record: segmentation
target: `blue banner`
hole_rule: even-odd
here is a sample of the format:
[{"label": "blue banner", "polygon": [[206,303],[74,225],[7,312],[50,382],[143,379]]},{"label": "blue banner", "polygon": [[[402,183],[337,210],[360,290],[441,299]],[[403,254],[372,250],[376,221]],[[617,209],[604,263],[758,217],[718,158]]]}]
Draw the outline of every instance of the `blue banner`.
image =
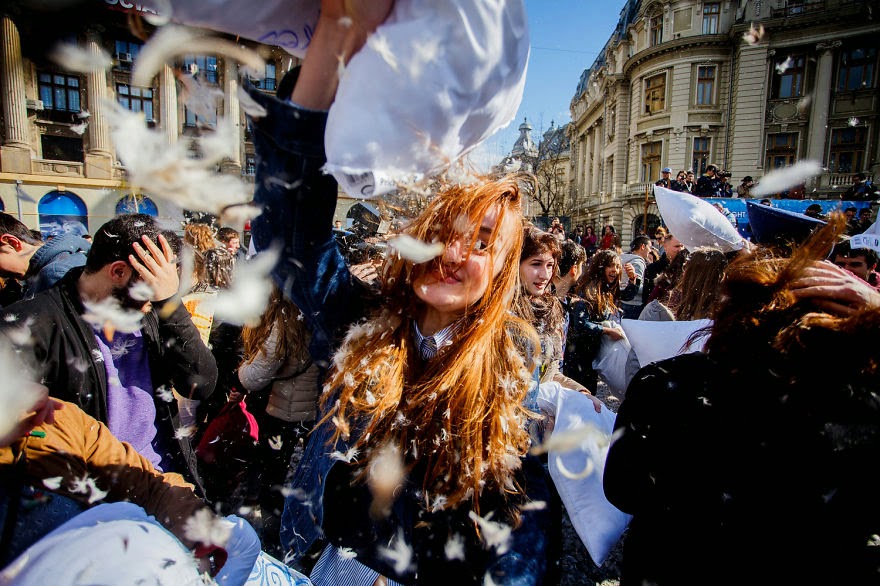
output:
[{"label": "blue banner", "polygon": [[[822,207],[822,216],[835,211],[842,211],[851,206],[859,210],[872,207],[870,201],[831,200],[825,199],[820,200],[810,199],[799,200],[781,199],[770,199],[772,207],[803,214],[807,207],[815,203]],[[737,230],[747,239],[750,235],[747,227],[749,222],[746,208],[746,201],[760,202],[760,199],[720,198],[702,198],[711,203],[720,203],[737,217]]]}]

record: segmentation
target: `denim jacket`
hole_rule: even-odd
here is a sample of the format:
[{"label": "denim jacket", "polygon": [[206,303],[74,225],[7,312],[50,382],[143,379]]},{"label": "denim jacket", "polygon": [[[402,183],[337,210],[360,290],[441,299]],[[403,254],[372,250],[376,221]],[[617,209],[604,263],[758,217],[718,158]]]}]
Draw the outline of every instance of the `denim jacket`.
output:
[{"label": "denim jacket", "polygon": [[35,251],[30,261],[27,276],[27,284],[24,298],[31,298],[36,294],[51,287],[71,269],[85,265],[87,255],[92,244],[75,234],[62,234],[46,242]]},{"label": "denim jacket", "polygon": [[[347,326],[366,315],[367,308],[364,296],[355,283],[333,237],[332,226],[337,197],[337,181],[320,171],[326,160],[323,142],[327,113],[306,110],[266,95],[245,84],[245,90],[266,109],[266,116],[252,121],[256,158],[255,204],[262,206],[262,214],[252,222],[252,234],[257,251],[279,246],[282,255],[272,275],[286,295],[299,307],[313,334],[310,349],[313,359],[325,372]],[[329,472],[339,461],[329,457],[334,450],[345,454],[349,446],[343,440],[332,446],[328,443],[333,429],[327,425],[319,425],[312,433],[293,480],[292,490],[286,500],[282,520],[281,541],[290,545],[293,562],[298,561],[320,535],[324,518],[323,498]],[[545,568],[547,511],[530,509],[522,513],[522,523],[513,533],[509,551],[492,559],[486,567],[496,584],[540,584]],[[548,488],[540,466],[533,463],[531,456],[524,460],[524,476],[530,500],[546,502],[549,497]],[[359,558],[362,563],[387,569],[380,560]]]}]

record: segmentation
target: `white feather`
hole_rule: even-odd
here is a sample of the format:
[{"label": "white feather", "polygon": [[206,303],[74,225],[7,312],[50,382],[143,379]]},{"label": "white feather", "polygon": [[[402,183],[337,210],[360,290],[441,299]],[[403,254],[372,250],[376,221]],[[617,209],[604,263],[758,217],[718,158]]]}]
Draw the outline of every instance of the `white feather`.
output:
[{"label": "white feather", "polygon": [[133,333],[140,330],[142,326],[141,322],[144,314],[138,311],[129,310],[121,307],[119,301],[112,297],[108,297],[98,302],[82,301],[86,311],[82,316],[86,322],[98,328],[104,328],[109,324],[114,330],[126,333]]},{"label": "white feather", "polygon": [[161,28],[140,51],[132,73],[132,85],[149,87],[154,76],[159,72],[166,62],[173,62],[176,56],[191,54],[205,54],[222,56],[236,60],[247,68],[251,76],[260,79],[265,75],[265,62],[257,53],[231,42],[178,26],[169,25]]},{"label": "white feather", "polygon": [[820,163],[816,161],[801,161],[792,166],[779,169],[763,176],[756,186],[752,189],[752,196],[757,197],[779,193],[804,182],[808,179],[822,173],[822,167]]},{"label": "white feather", "polygon": [[388,38],[378,33],[373,33],[367,40],[367,46],[376,52],[389,66],[394,72],[398,71],[398,64],[397,59],[392,50]]},{"label": "white feather", "polygon": [[411,567],[412,555],[412,549],[404,540],[403,530],[399,530],[397,536],[393,539],[391,548],[383,547],[379,547],[379,553],[382,557],[386,558],[394,563],[394,569],[397,574],[403,574]]},{"label": "white feather", "polygon": [[481,536],[486,548],[491,547],[496,549],[498,555],[502,555],[508,551],[510,545],[512,533],[512,527],[502,523],[495,522],[490,520],[491,513],[485,517],[481,517],[473,511],[469,511],[469,517],[478,524],[481,530]]},{"label": "white feather", "polygon": [[112,64],[112,59],[104,50],[98,47],[91,48],[87,48],[71,44],[59,44],[52,52],[49,57],[53,61],[66,70],[79,73],[87,73],[108,69]]},{"label": "white feather", "polygon": [[184,534],[188,540],[206,545],[215,545],[221,547],[225,547],[231,535],[234,524],[228,520],[215,516],[208,508],[202,508],[186,520],[184,527]]},{"label": "white feather", "polygon": [[218,293],[217,297],[204,302],[213,308],[215,316],[229,323],[240,325],[253,325],[257,324],[268,303],[273,286],[269,274],[274,267],[279,256],[278,249],[269,249],[262,252],[247,263],[237,263],[235,270],[231,287]]},{"label": "white feather", "polygon": [[241,87],[239,87],[237,92],[240,105],[243,111],[253,119],[257,119],[265,117],[267,113],[266,109],[252,98],[248,92]]},{"label": "white feather", "polygon": [[438,242],[429,244],[416,239],[406,234],[402,234],[389,241],[389,245],[402,257],[418,264],[425,262],[443,254],[445,250],[445,244]]}]

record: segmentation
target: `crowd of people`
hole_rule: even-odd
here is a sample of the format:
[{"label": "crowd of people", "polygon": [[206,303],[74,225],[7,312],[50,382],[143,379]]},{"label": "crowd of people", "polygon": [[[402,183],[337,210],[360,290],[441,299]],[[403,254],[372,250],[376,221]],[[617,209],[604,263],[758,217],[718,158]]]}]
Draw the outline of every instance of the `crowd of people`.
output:
[{"label": "crowd of people", "polygon": [[[560,487],[540,449],[567,413],[547,413],[538,401],[549,384],[590,400],[597,414],[608,408],[596,395],[609,371],[599,366],[609,347],[627,341],[626,322],[700,323],[680,349],[660,332],[649,343],[671,357],[645,365],[634,343],[616,367],[626,383],[602,475],[605,499],[632,518],[623,536],[621,584],[872,583],[880,570],[880,519],[870,473],[880,453],[880,402],[876,394],[880,352],[870,336],[880,325],[880,294],[876,250],[849,246],[845,215],[835,213],[813,235],[784,247],[744,244],[733,251],[660,229],[635,236],[624,251],[615,227],[564,229],[557,220],[545,232],[523,218],[526,174],[447,184],[403,231],[418,241],[442,246],[434,258],[412,260],[402,247],[378,260],[355,258],[334,237],[337,182],[324,172],[323,132],[338,83],[339,55],[348,60],[389,13],[390,0],[348,3],[325,0],[305,61],[278,97],[245,87],[266,114],[251,120],[257,160],[254,201],[263,211],[251,224],[256,257],[277,253],[267,305],[256,322],[227,323],[211,308],[247,262],[238,231],[189,222],[179,236],[144,214],[120,215],[100,227],[91,243],[71,236],[40,244],[14,217],[0,213],[0,266],[3,278],[23,285],[0,312],[0,354],[20,364],[21,398],[11,407],[14,423],[0,428],[1,583],[35,583],[68,542],[102,551],[107,525],[167,536],[162,556],[137,548],[134,571],[180,583],[204,571],[221,584],[244,584],[262,550],[322,585],[386,585],[447,582],[508,585],[558,583],[564,516]],[[713,167],[701,179],[666,168],[663,180],[697,194],[723,180]],[[238,423],[219,432],[215,423],[225,417]]]}]

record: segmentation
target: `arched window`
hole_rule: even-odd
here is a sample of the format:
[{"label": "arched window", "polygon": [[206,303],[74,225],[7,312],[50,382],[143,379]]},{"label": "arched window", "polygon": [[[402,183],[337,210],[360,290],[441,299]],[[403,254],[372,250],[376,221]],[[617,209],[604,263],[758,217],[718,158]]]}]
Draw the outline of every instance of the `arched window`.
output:
[{"label": "arched window", "polygon": [[137,213],[146,214],[154,217],[158,216],[158,209],[155,203],[149,197],[140,195],[127,195],[118,201],[115,210],[116,215]]},{"label": "arched window", "polygon": [[42,197],[38,205],[38,211],[40,223],[40,229],[44,237],[56,236],[61,234],[70,233],[81,235],[88,233],[88,217],[85,203],[73,192],[55,190]]},{"label": "arched window", "polygon": [[645,216],[641,214],[635,217],[632,224],[632,235],[640,234],[643,230],[649,236],[653,235],[657,227],[661,225],[659,217],[652,213],[647,213],[647,222],[645,222]]}]

